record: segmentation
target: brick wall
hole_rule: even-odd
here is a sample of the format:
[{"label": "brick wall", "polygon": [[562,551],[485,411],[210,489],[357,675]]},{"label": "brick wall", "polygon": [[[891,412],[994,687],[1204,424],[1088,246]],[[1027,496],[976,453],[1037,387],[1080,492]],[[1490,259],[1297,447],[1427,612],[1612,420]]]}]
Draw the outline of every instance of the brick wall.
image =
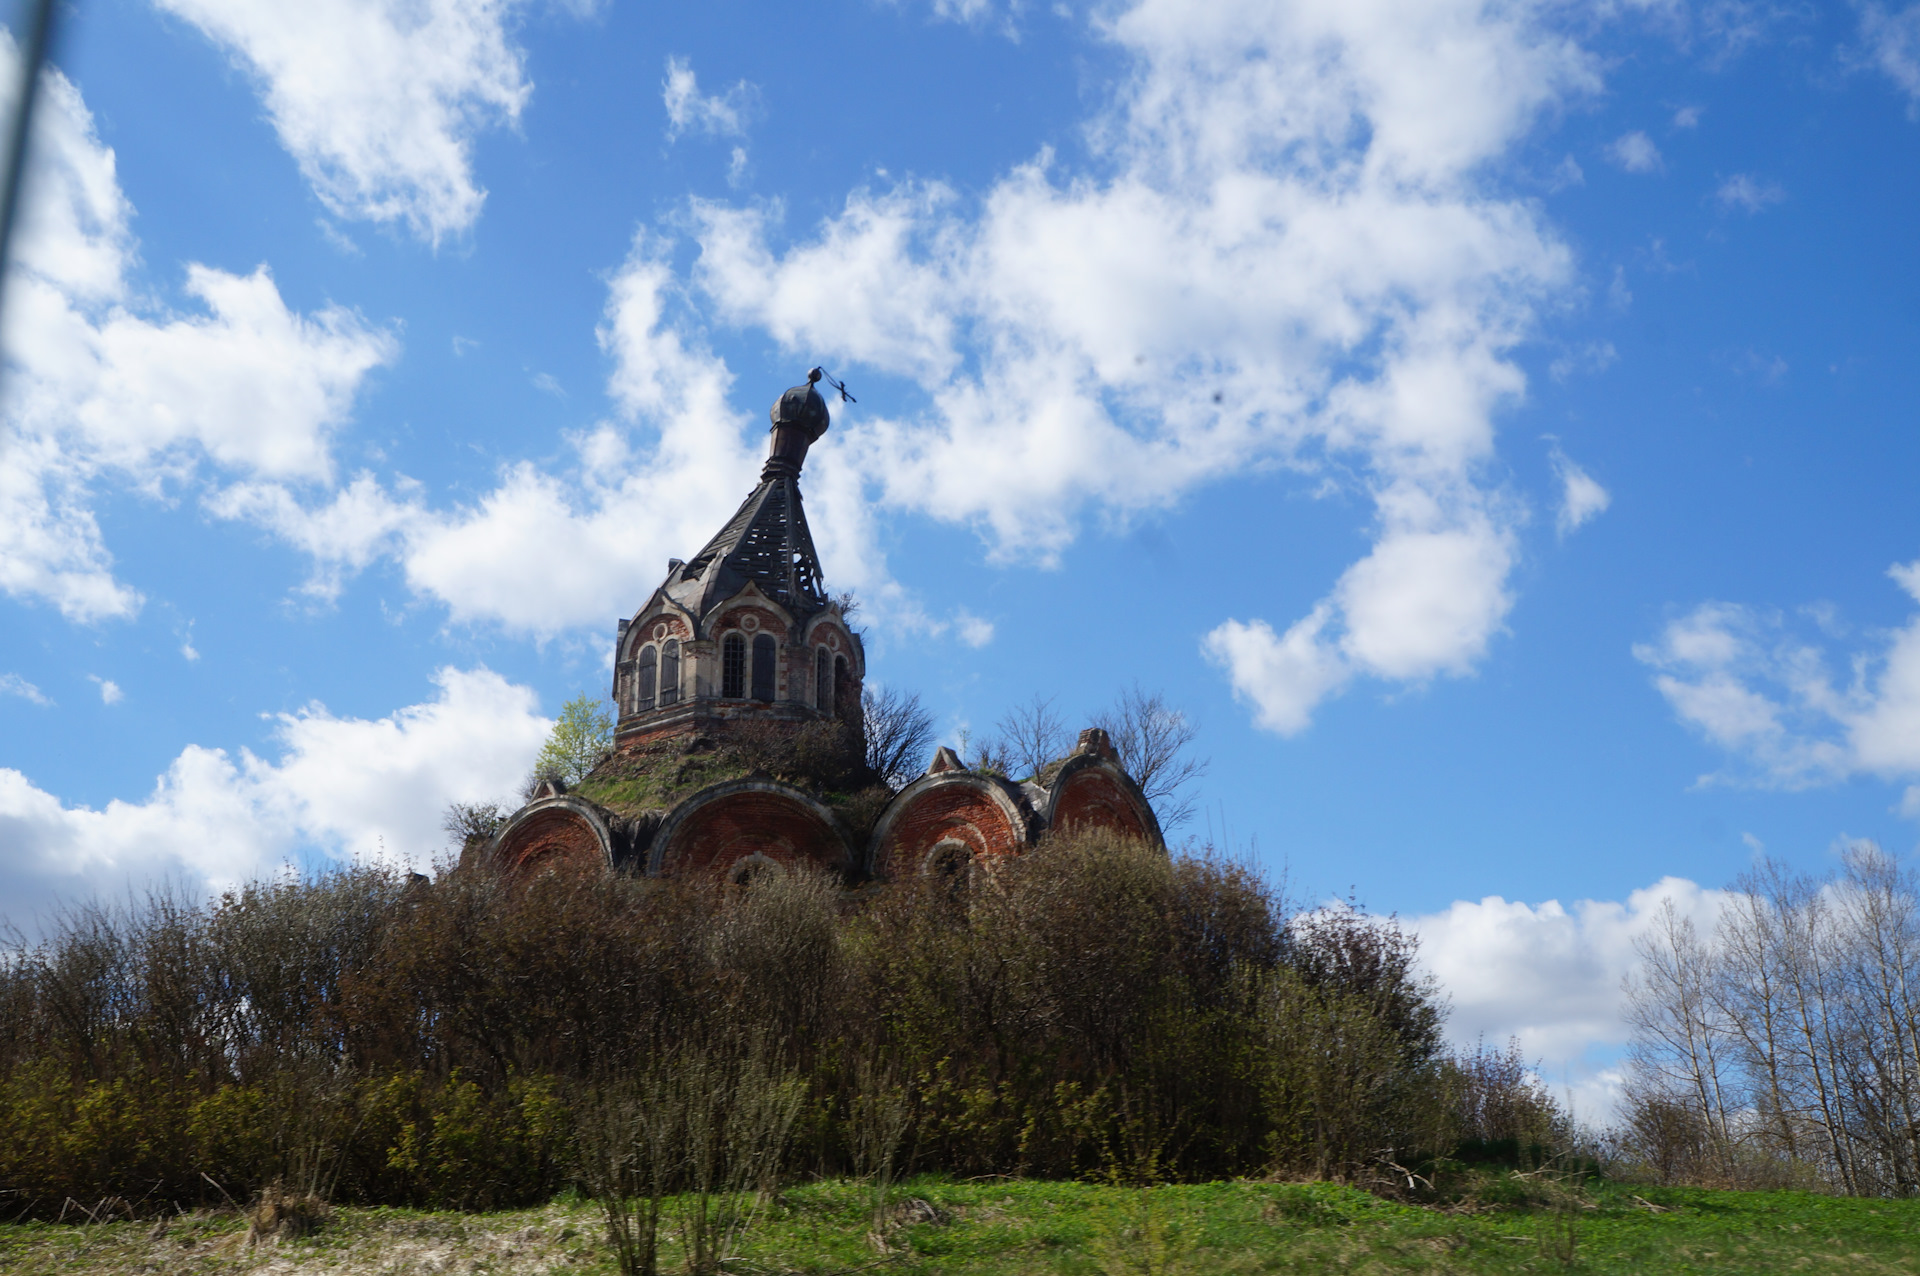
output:
[{"label": "brick wall", "polygon": [[850,869],[846,847],[838,832],[801,803],[774,793],[748,792],[720,796],[690,813],[671,834],[671,844],[663,848],[662,873],[673,876],[722,872],[738,860],[757,853],[782,864],[805,862],[840,870]]},{"label": "brick wall", "polygon": [[607,862],[594,829],[577,814],[562,808],[544,811],[530,817],[514,830],[498,849],[496,862],[501,869],[514,876],[556,869],[567,871],[582,870],[605,871]]},{"label": "brick wall", "polygon": [[1066,833],[1085,828],[1103,828],[1138,837],[1146,837],[1147,831],[1137,812],[1131,797],[1113,778],[1097,769],[1090,768],[1077,771],[1067,777],[1053,804],[1053,830]]},{"label": "brick wall", "polygon": [[942,784],[913,795],[891,821],[885,844],[876,850],[873,871],[896,879],[918,871],[928,851],[939,841],[951,839],[966,843],[977,857],[1017,853],[1025,845],[1020,831],[1014,827],[1003,808],[985,791],[971,784]]}]

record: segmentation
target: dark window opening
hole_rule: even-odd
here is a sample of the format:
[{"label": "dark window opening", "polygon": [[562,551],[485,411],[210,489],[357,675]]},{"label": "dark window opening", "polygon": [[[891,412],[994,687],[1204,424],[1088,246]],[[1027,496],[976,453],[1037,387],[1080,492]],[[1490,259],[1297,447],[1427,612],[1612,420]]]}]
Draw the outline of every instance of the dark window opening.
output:
[{"label": "dark window opening", "polygon": [[658,703],[663,707],[677,702],[679,698],[680,676],[680,645],[677,639],[669,639],[662,649],[659,670]]},{"label": "dark window opening", "polygon": [[760,880],[779,871],[781,867],[778,862],[759,852],[755,852],[734,862],[727,875],[728,882],[735,887],[749,888]]},{"label": "dark window opening", "polygon": [[847,661],[844,656],[836,656],[834,662],[834,700],[833,705],[835,712],[842,712],[844,703],[849,692],[849,677]]},{"label": "dark window opening", "polygon": [[635,710],[639,712],[650,711],[655,705],[656,648],[648,645],[642,652],[638,663],[633,701]]},{"label": "dark window opening", "polygon": [[775,671],[777,648],[775,640],[771,635],[763,633],[755,636],[753,643],[752,670],[752,695],[754,699],[766,702],[774,701],[776,676]]},{"label": "dark window opening", "polygon": [[830,652],[824,647],[816,648],[814,702],[816,708],[822,711],[831,711],[833,690]]},{"label": "dark window opening", "polygon": [[971,848],[961,841],[949,839],[936,843],[923,862],[922,870],[938,890],[957,902],[963,900],[971,883],[973,860]]},{"label": "dark window opening", "polygon": [[723,641],[722,670],[722,696],[726,698],[742,698],[745,693],[745,639],[740,633],[734,632],[726,635]]}]

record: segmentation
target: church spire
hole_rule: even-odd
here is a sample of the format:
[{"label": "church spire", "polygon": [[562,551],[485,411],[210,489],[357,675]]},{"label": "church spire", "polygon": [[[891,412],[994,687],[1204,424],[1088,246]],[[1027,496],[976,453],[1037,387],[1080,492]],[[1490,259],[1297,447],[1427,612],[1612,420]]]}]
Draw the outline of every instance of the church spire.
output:
[{"label": "church spire", "polygon": [[811,613],[827,604],[821,569],[805,517],[798,480],[808,449],[829,429],[830,413],[815,384],[824,373],[817,367],[809,372],[807,383],[786,390],[771,408],[771,446],[757,486],[731,519],[691,560],[674,568],[664,586],[668,595],[698,617],[751,582],[797,616]]}]

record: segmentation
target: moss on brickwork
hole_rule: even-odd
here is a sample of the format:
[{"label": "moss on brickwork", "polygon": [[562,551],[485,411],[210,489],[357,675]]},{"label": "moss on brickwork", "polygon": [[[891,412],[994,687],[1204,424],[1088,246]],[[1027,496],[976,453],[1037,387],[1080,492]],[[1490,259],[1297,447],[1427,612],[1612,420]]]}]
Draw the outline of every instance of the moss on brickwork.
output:
[{"label": "moss on brickwork", "polygon": [[624,816],[635,816],[650,811],[664,811],[704,787],[749,775],[751,768],[730,752],[710,748],[688,752],[686,741],[673,741],[622,752],[607,758],[570,792]]},{"label": "moss on brickwork", "polygon": [[757,724],[734,730],[725,740],[702,735],[662,741],[625,750],[606,758],[570,792],[628,818],[667,810],[709,786],[752,776],[768,777],[798,788],[833,808],[857,839],[867,837],[893,793],[863,761],[853,733],[840,722],[818,722],[794,730],[781,724]]}]

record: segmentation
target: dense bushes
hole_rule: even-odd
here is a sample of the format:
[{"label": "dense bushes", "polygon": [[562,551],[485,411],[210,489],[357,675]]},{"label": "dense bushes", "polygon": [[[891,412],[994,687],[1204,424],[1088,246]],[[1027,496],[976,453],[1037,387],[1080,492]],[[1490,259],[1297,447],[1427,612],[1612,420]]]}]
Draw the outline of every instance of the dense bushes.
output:
[{"label": "dense bushes", "polygon": [[635,1113],[634,1087],[680,1085],[699,1070],[760,1069],[798,1099],[781,1139],[788,1171],[826,1173],[922,1170],[1155,1180],[1287,1170],[1339,1175],[1459,1141],[1530,1137],[1553,1113],[1521,1073],[1444,1055],[1432,990],[1414,974],[1412,941],[1392,926],[1351,911],[1290,918],[1262,880],[1237,865],[1093,837],[1056,841],[969,879],[931,879],[849,894],[817,874],[771,874],[734,890],[618,877],[549,875],[512,887],[483,873],[450,871],[431,881],[362,869],[251,886],[203,908],[162,897],[130,911],[79,910],[0,969],[0,1183],[11,1215],[112,1198],[137,1211],[242,1196],[275,1179],[342,1200],[483,1207],[540,1198],[607,1165],[609,1112]]}]

